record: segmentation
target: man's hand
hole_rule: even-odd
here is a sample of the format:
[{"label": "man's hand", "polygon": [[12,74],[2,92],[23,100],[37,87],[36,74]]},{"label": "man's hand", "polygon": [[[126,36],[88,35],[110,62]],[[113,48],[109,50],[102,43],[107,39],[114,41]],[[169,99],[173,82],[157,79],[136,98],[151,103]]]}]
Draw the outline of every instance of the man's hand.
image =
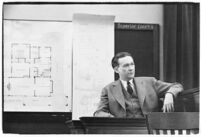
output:
[{"label": "man's hand", "polygon": [[163,108],[163,112],[174,112],[174,102],[173,95],[171,93],[167,93],[166,92],[163,106],[162,110]]}]

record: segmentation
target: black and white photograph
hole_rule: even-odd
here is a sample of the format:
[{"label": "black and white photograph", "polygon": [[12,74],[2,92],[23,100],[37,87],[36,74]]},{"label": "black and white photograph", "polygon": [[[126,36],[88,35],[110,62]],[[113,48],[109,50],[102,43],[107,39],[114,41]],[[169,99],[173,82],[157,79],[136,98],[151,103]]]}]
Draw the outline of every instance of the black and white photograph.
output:
[{"label": "black and white photograph", "polygon": [[2,56],[2,135],[17,134],[35,135],[40,134],[71,134],[75,135],[98,134],[165,135],[182,135],[199,134],[199,120],[200,100],[199,96],[200,62],[200,2],[192,1],[178,2],[157,2],[151,1],[147,2],[121,1],[74,1],[69,2],[65,1],[3,1],[2,6],[2,44],[1,48]]}]

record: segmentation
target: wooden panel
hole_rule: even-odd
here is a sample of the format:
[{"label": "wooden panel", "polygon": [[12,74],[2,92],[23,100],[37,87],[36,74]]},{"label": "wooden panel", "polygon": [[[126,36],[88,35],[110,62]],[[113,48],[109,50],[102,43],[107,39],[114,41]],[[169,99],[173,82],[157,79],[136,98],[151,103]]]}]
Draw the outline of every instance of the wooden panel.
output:
[{"label": "wooden panel", "polygon": [[70,120],[66,122],[66,124],[70,130],[70,133],[73,134],[84,134],[85,132],[82,122],[79,120]]},{"label": "wooden panel", "polygon": [[72,119],[71,117],[72,117],[70,112],[67,113],[57,112],[58,113],[54,112],[50,113],[48,112],[44,113],[46,112],[3,112],[3,133],[11,133],[30,134],[45,134],[49,133],[54,134],[66,134],[70,133],[70,130],[66,124],[65,121]]},{"label": "wooden panel", "polygon": [[86,134],[148,134],[147,128],[145,127],[138,128],[130,127],[131,128],[127,127],[114,127],[116,128],[110,127],[106,127],[108,128],[102,127],[98,127],[100,128],[95,127],[93,128],[86,128]]},{"label": "wooden panel", "polygon": [[85,133],[88,134],[148,134],[148,132],[146,124],[146,120],[145,119],[141,119],[123,118],[118,118],[92,117],[83,117],[81,118],[80,118],[83,125],[85,129]]},{"label": "wooden panel", "polygon": [[15,122],[6,122],[8,123],[4,123],[3,129],[3,133],[9,133],[26,134],[70,134],[70,130],[66,124],[64,123],[48,123],[44,122],[38,123],[31,122],[27,123],[19,122],[21,123]]}]

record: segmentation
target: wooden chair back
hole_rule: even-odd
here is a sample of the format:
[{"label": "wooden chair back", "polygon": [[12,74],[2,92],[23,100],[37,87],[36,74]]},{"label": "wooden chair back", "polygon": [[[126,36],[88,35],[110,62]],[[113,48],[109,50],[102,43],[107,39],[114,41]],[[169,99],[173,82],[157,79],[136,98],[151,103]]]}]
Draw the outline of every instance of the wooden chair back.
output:
[{"label": "wooden chair back", "polygon": [[199,132],[199,112],[173,112],[169,113],[157,112],[152,112],[151,114],[150,112],[147,116],[146,115],[149,134],[198,134]]}]

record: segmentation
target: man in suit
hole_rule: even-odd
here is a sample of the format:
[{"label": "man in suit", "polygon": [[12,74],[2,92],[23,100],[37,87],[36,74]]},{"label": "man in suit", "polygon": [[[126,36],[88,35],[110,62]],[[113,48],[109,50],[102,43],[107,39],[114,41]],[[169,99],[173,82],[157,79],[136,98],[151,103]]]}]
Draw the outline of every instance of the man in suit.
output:
[{"label": "man in suit", "polygon": [[130,53],[126,52],[120,52],[113,57],[112,62],[112,66],[115,72],[119,74],[119,80],[111,83],[104,87],[101,94],[101,97],[98,108],[94,113],[94,116],[99,117],[118,117],[135,118],[139,118],[144,117],[144,115],[150,112],[159,111],[158,102],[159,98],[164,97],[163,112],[170,112],[174,111],[174,98],[176,98],[178,93],[182,91],[183,89],[182,85],[178,83],[168,83],[158,80],[153,77],[135,77],[135,65],[132,57]]}]

